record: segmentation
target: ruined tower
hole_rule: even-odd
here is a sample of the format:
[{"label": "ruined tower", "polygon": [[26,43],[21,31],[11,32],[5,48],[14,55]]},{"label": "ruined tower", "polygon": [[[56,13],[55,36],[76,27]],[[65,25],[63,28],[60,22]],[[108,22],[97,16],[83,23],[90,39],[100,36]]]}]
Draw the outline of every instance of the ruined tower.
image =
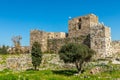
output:
[{"label": "ruined tower", "polygon": [[30,33],[30,46],[31,44],[31,47],[34,42],[38,42],[41,46],[42,53],[43,52],[49,51],[48,50],[48,40],[59,39],[60,39],[66,38],[66,33],[62,32],[48,32],[37,30],[32,30]]},{"label": "ruined tower", "polygon": [[110,28],[105,26],[104,24],[99,23],[98,18],[97,16],[93,14],[89,14],[89,15],[79,17],[69,20],[69,37],[75,37],[86,36],[90,39],[86,39],[90,42],[88,44],[90,48],[96,51],[97,52],[97,56],[106,57],[111,55],[111,44],[110,46],[111,41],[111,37]]},{"label": "ruined tower", "polygon": [[66,33],[62,32],[56,32],[58,33],[52,32],[47,32],[36,30],[31,31],[31,35],[30,40],[31,45],[36,41],[40,43],[41,44],[41,48],[43,52],[47,51],[58,52],[61,46],[68,43],[75,42],[79,44],[83,43],[84,44],[88,45],[88,47],[89,47],[97,52],[97,56],[100,58],[101,57],[107,57],[111,55],[111,37],[110,28],[105,26],[104,24],[99,23],[98,18],[97,16],[93,14],[88,14],[90,15],[87,15],[71,19],[70,21],[69,19],[69,24],[68,29],[69,29],[68,33],[68,37],[66,37]]},{"label": "ruined tower", "polygon": [[43,52],[47,50],[47,33],[43,31],[36,30],[32,30],[30,33],[30,45],[32,46],[33,43],[36,42],[40,43],[41,47],[41,49]]},{"label": "ruined tower", "polygon": [[70,21],[69,19],[69,34],[68,32],[69,37],[73,37],[86,36],[89,34],[90,34],[90,28],[92,24],[97,24],[98,22],[98,17],[93,14],[89,14],[89,15],[79,17],[71,19]]}]

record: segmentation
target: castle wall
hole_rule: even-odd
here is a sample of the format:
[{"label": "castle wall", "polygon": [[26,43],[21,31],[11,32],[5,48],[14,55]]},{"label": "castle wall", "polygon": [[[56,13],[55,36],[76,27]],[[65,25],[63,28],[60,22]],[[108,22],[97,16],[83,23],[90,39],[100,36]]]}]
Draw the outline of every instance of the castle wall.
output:
[{"label": "castle wall", "polygon": [[30,38],[31,46],[34,41],[35,41],[39,42],[41,45],[43,53],[45,51],[54,52],[58,52],[61,46],[63,45],[71,42],[76,43],[83,43],[87,45],[89,46],[87,47],[89,47],[97,52],[97,56],[100,58],[103,57],[107,57],[111,56],[114,51],[113,50],[119,51],[119,49],[115,47],[119,45],[116,42],[112,43],[113,44],[113,48],[112,50],[111,42],[111,35],[110,28],[105,26],[106,25],[101,24],[98,22],[98,18],[97,16],[93,14],[91,14],[84,16],[75,18],[70,20],[69,21],[69,30],[68,37],[66,37],[66,33],[62,32],[56,33],[58,32],[45,32],[36,30],[32,31],[31,32],[31,40]]},{"label": "castle wall", "polygon": [[111,57],[113,52],[112,51],[111,41],[112,43],[111,38],[111,29],[110,28],[105,26],[105,40],[106,50],[105,54],[106,53],[105,55],[109,57],[110,55]]},{"label": "castle wall", "polygon": [[48,39],[62,39],[66,38],[66,33],[62,32],[46,32],[37,30],[33,30],[32,32],[31,30],[30,37],[30,45],[32,46],[33,43],[36,42],[40,43],[42,52],[48,51]]},{"label": "castle wall", "polygon": [[47,50],[47,33],[43,31],[36,30],[32,30],[34,31],[31,31],[30,36],[30,45],[32,46],[33,43],[36,42],[40,43],[42,52],[48,51]]},{"label": "castle wall", "polygon": [[74,37],[85,36],[89,34],[90,34],[90,22],[97,23],[98,23],[98,19],[97,16],[96,16],[92,14],[91,13],[90,15],[79,17],[69,20],[69,35],[68,33],[69,37]]},{"label": "castle wall", "polygon": [[[69,21],[69,31],[68,36],[71,37],[78,37],[82,35],[86,35],[90,34],[88,33],[90,30],[89,25],[90,27],[89,22],[89,17],[82,17],[78,18],[75,18]],[[86,18],[87,18],[87,19],[86,20]]]},{"label": "castle wall", "polygon": [[110,30],[107,26],[106,28],[103,24],[93,24],[95,25],[91,26],[90,37],[91,41],[90,39],[91,45],[91,49],[95,50],[97,52],[97,56],[100,57],[105,57],[110,56],[111,52],[110,48],[111,48],[110,42],[111,44]]},{"label": "castle wall", "polygon": [[71,38],[57,39],[48,39],[48,52],[52,52],[56,53],[60,50],[61,46],[63,46],[65,44],[72,43],[76,43],[81,44],[81,43],[85,44],[85,42],[87,46],[87,42],[89,46],[89,40],[85,40],[88,38],[86,36],[82,36],[80,37],[75,37],[77,38],[73,37],[75,38]]},{"label": "castle wall", "polygon": [[[97,52],[97,56],[102,56],[105,51],[105,37],[104,33],[105,35],[104,30],[104,26],[100,25],[93,25],[95,26],[91,27],[91,32],[90,33],[91,41],[90,39],[91,43],[91,48],[95,50]],[[99,54],[98,55],[98,53],[99,53]]]},{"label": "castle wall", "polygon": [[112,41],[111,46],[112,44],[112,50],[113,48],[112,52],[113,50],[113,54],[118,53],[120,53],[120,41]]},{"label": "castle wall", "polygon": [[49,39],[53,39],[54,37],[54,32],[49,32],[48,34],[47,32],[48,38]]},{"label": "castle wall", "polygon": [[90,15],[75,18],[71,20],[69,20],[69,36],[70,38],[73,37],[85,36],[89,35],[90,38],[88,39],[90,43],[89,46],[90,48],[96,51],[98,56],[105,57],[110,56],[111,54],[111,44],[110,46],[111,41],[111,37],[110,28],[106,27],[105,25],[101,24],[98,22],[98,18],[97,16],[93,14],[88,14]]},{"label": "castle wall", "polygon": [[66,33],[62,32],[48,32],[47,35],[48,35],[48,39],[57,39],[66,38]]}]

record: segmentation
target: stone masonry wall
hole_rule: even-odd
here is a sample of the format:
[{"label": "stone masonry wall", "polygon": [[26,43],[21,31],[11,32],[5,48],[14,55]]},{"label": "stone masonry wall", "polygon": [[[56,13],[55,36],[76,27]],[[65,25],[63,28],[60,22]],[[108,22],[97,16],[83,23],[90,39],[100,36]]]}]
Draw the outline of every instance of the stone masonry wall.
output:
[{"label": "stone masonry wall", "polygon": [[91,27],[90,35],[91,39],[90,37],[91,41],[90,39],[91,44],[91,48],[97,52],[97,56],[100,57],[105,57],[110,56],[111,50],[110,51],[111,45],[110,46],[111,41],[110,32],[109,28],[106,27],[102,24],[95,24],[92,26]]},{"label": "stone masonry wall", "polygon": [[112,45],[113,50],[112,50],[114,54],[116,53],[120,53],[120,41],[112,41],[111,45]]},{"label": "stone masonry wall", "polygon": [[71,19],[70,21],[69,19],[69,34],[68,32],[69,35],[67,36],[72,37],[78,37],[82,35],[82,36],[86,36],[86,35],[90,34],[90,22],[97,23],[98,23],[98,19],[96,15],[93,14],[89,14],[89,15],[79,17]]},{"label": "stone masonry wall", "polygon": [[49,32],[47,33],[48,39],[57,39],[66,38],[66,33],[62,32]]},{"label": "stone masonry wall", "polygon": [[81,43],[85,44],[89,46],[90,43],[88,39],[87,41],[87,36],[82,36],[78,37],[71,38],[57,39],[48,39],[48,52],[52,52],[57,53],[61,47],[62,46],[65,44],[70,43],[76,43],[80,44]]},{"label": "stone masonry wall", "polygon": [[89,33],[90,37],[89,39],[90,43],[90,45],[89,43],[91,49],[95,50],[97,52],[97,56],[100,57],[107,57],[111,55],[112,54],[111,49],[112,51],[111,47],[110,42],[111,44],[111,37],[110,28],[105,26],[105,25],[102,24],[98,22],[98,18],[97,16],[93,14],[89,14],[89,15],[79,17],[69,20],[69,33],[68,37],[77,37],[82,35],[83,36],[87,36]]},{"label": "stone masonry wall", "polygon": [[[29,54],[22,54],[18,55],[0,55],[0,71],[5,70],[3,69],[7,69],[15,71],[24,71],[30,69],[34,68],[33,67],[32,64],[31,55]],[[66,69],[71,68],[76,66],[73,64],[63,64],[65,63],[61,60],[60,59],[58,54],[43,54],[42,61],[42,62],[39,67],[40,70],[44,70],[49,69],[53,70],[58,69]]]},{"label": "stone masonry wall", "polygon": [[[46,51],[50,52],[50,51],[54,52],[58,52],[58,51],[62,45],[63,45],[70,42],[81,43],[87,44],[89,47],[97,52],[97,55],[99,58],[104,57],[108,57],[112,55],[113,51],[112,52],[111,39],[111,35],[110,28],[100,23],[99,24],[98,18],[97,16],[93,14],[89,14],[89,15],[79,17],[71,19],[70,21],[69,19],[69,27],[68,25],[69,30],[68,37],[65,36],[67,35],[63,32],[64,33],[59,32],[61,33],[49,32],[50,33],[36,30],[35,31],[31,31],[31,46],[33,42],[36,41],[40,43],[42,47],[42,51],[44,52]],[[87,37],[82,39],[80,38],[82,37],[84,37],[82,36]]]},{"label": "stone masonry wall", "polygon": [[31,45],[35,42],[39,42],[40,43],[42,52],[45,52],[47,49],[47,33],[43,31],[36,30],[32,30],[30,34],[30,45],[33,46]]},{"label": "stone masonry wall", "polygon": [[108,57],[106,56],[111,57],[113,53],[112,51],[112,48],[111,41],[112,43],[111,38],[111,28],[105,26],[105,41],[106,45],[105,43],[106,49],[106,53],[105,51],[106,55],[105,53],[106,57]]},{"label": "stone masonry wall", "polygon": [[42,52],[48,51],[47,50],[47,45],[48,41],[47,43],[48,39],[62,39],[66,38],[66,33],[62,32],[48,32],[36,30],[32,30],[30,34],[30,45],[32,46],[33,43],[36,42],[40,43]]},{"label": "stone masonry wall", "polygon": [[[68,37],[71,37],[69,38],[73,37],[77,37],[83,35],[85,35],[83,36],[90,34],[87,32],[90,32],[89,21],[89,17],[82,17],[78,18],[75,18],[71,20],[69,20],[69,30]],[[86,20],[86,18],[87,18],[87,19]]]},{"label": "stone masonry wall", "polygon": [[0,55],[0,71],[5,70],[3,69],[8,69],[18,71],[24,70],[32,68],[31,58],[29,54],[22,54],[20,55]]}]

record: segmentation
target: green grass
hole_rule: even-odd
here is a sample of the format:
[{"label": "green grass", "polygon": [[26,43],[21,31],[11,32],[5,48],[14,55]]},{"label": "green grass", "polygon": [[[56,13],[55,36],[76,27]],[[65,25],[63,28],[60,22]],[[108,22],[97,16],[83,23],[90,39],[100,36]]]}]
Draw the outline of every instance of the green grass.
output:
[{"label": "green grass", "polygon": [[[114,65],[110,63],[106,65],[104,64],[97,64],[99,65],[90,64],[85,68],[85,66],[83,67],[87,70],[84,73],[76,76],[77,75],[73,75],[76,73],[76,70],[44,70],[36,71],[30,70],[26,71],[16,72],[6,69],[2,71],[0,71],[0,80],[120,80],[120,65]],[[92,68],[96,66],[98,67],[102,67],[104,70],[105,71],[94,75],[93,75],[89,73]],[[12,55],[0,55],[2,56],[2,60],[4,61],[0,61],[0,64],[4,64],[7,57],[9,57]],[[17,55],[13,55],[15,56],[19,56],[19,54]],[[55,66],[57,66],[56,64]]]},{"label": "green grass", "polygon": [[19,72],[15,72],[7,70],[3,70],[5,71],[1,71],[0,74],[0,80],[110,80],[117,79],[119,78],[120,80],[120,71],[116,70],[118,71],[108,71],[94,75],[89,74],[89,72],[87,71],[82,74],[75,76],[77,75],[73,75],[77,72],[74,70],[48,70],[34,71],[30,70],[30,71]]}]

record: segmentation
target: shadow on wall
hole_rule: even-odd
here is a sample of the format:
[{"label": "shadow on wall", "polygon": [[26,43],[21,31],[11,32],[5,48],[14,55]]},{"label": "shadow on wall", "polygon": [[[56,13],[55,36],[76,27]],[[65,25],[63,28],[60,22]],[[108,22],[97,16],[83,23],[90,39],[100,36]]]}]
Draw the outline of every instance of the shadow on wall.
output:
[{"label": "shadow on wall", "polygon": [[88,34],[84,40],[83,43],[84,44],[88,46],[90,49],[90,34]]}]

